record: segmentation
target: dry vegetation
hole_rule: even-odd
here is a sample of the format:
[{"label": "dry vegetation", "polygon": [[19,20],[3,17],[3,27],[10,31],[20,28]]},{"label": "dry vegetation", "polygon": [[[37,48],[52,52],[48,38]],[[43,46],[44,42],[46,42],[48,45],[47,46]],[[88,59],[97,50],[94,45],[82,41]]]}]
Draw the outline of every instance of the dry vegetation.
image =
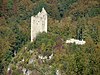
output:
[{"label": "dry vegetation", "polygon": [[[1,0],[0,3],[0,75],[6,75],[6,72],[9,64],[11,65],[12,69],[12,75],[23,75],[22,71],[21,70],[23,67],[31,70],[32,71],[32,75],[55,75],[56,69],[60,69],[61,75],[99,75],[100,73],[100,5],[99,0],[13,0]],[[30,43],[30,17],[37,14],[42,9],[40,8],[44,7],[48,13],[48,33],[43,33],[38,35],[36,40],[32,43]],[[65,40],[69,38],[84,39],[86,42],[86,44],[82,46],[78,46],[74,44],[65,44]],[[38,55],[45,55],[49,56],[53,51],[54,55],[53,58],[49,61],[41,62],[43,61],[38,58]],[[29,64],[28,63],[31,58],[35,59],[35,63]],[[18,62],[22,60],[24,57],[25,61],[20,63],[17,67]],[[16,50],[17,54],[14,58],[14,51]],[[29,52],[31,49],[33,52],[31,55]],[[27,47],[26,51],[25,47]]]}]

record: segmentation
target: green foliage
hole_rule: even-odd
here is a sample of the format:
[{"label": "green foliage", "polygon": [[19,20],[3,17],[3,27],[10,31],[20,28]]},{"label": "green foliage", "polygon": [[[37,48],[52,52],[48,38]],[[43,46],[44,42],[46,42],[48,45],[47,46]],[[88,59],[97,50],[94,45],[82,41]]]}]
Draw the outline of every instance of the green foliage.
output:
[{"label": "green foliage", "polygon": [[34,42],[28,44],[28,49],[30,50],[34,49]]},{"label": "green foliage", "polygon": [[12,9],[13,7],[13,0],[8,0],[8,6],[7,4],[8,9]]},{"label": "green foliage", "polygon": [[69,9],[71,4],[75,3],[77,0],[58,0],[59,4],[58,2],[58,7],[60,18],[63,18],[65,14],[68,10]]},{"label": "green foliage", "polygon": [[38,35],[35,41],[34,42],[34,48],[39,48],[43,54],[44,55],[48,55],[52,53],[53,47],[54,46],[56,42],[53,40],[56,40],[57,36],[50,33],[48,34],[44,32],[45,33],[39,34]]},{"label": "green foliage", "polygon": [[33,12],[35,16],[36,14],[37,16],[38,12],[42,11],[43,6],[45,9],[47,6],[45,2],[41,0],[42,1],[38,2],[36,8],[34,8]]},{"label": "green foliage", "polygon": [[30,0],[34,3],[38,0]]},{"label": "green foliage", "polygon": [[99,15],[100,13],[100,9],[98,4],[97,6],[95,6],[91,8],[89,8],[84,11],[77,11],[73,13],[73,14],[76,19],[77,20],[79,19],[77,18],[83,17],[87,17],[85,18],[90,17],[94,17]]},{"label": "green foliage", "polygon": [[23,75],[22,71],[21,73],[19,69],[17,69],[13,71],[12,74],[13,75]]},{"label": "green foliage", "polygon": [[100,10],[99,6],[96,6],[96,7],[89,9],[87,13],[84,14],[89,15],[89,17],[93,17],[99,15],[100,14]]},{"label": "green foliage", "polygon": [[[97,0],[93,1],[87,0],[83,2],[83,0],[22,0],[16,1],[17,6],[16,7],[17,12],[16,14],[12,13],[14,5],[13,0],[8,0],[7,7],[7,12],[5,11],[7,13],[2,13],[3,11],[3,5],[2,0],[0,0],[0,75],[4,75],[7,73],[5,73],[9,64],[12,64],[12,71],[13,69],[12,75],[23,75],[20,69],[19,70],[19,66],[24,67],[33,71],[36,70],[35,73],[38,72],[44,75],[55,75],[58,68],[62,75],[99,75],[100,73],[100,40],[100,34],[99,15],[100,11],[99,4]],[[35,39],[33,43],[30,43],[30,17],[37,14],[43,7],[45,8],[48,14],[48,33],[43,32],[43,33],[38,34],[37,38]],[[65,44],[65,41],[69,38],[76,38],[82,40],[83,38],[86,42],[86,44],[81,46],[73,44]],[[53,52],[53,56],[51,60],[45,60],[43,61],[38,58],[38,55],[49,56],[52,54]],[[35,60],[32,64],[28,64],[28,63],[31,57]],[[12,59],[15,50],[17,51],[17,55]],[[35,51],[32,53],[30,53],[30,49],[31,50]],[[23,60],[24,58],[24,62],[19,62]],[[13,61],[12,62],[12,63],[9,62]],[[18,67],[15,66],[18,65]]]}]

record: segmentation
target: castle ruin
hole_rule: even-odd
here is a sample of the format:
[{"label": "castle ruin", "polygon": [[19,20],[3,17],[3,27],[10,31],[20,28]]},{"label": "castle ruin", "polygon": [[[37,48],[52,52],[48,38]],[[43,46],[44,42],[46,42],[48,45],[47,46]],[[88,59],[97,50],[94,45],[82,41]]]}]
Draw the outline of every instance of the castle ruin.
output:
[{"label": "castle ruin", "polygon": [[33,41],[36,37],[39,32],[42,32],[40,33],[45,32],[47,33],[47,13],[45,9],[43,8],[42,7],[42,11],[37,14],[36,16],[32,16],[31,19],[31,42],[33,42]]}]

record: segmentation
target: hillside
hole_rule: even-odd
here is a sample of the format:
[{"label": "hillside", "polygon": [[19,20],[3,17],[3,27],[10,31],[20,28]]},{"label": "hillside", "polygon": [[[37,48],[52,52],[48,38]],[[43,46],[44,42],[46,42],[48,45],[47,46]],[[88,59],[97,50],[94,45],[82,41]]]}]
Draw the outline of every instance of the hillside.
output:
[{"label": "hillside", "polygon": [[[4,75],[8,74],[9,75],[7,69],[11,68],[11,69],[10,73],[13,75],[23,75],[24,71],[27,71],[24,73],[32,73],[29,75],[57,75],[57,73],[61,74],[62,75],[99,75],[100,73],[100,1],[98,0],[13,0],[0,0],[0,75]],[[30,31],[31,33],[30,22],[31,16],[35,15],[41,10],[43,6],[46,10],[48,14],[48,33],[41,33],[37,36],[36,40],[32,43],[30,41]],[[73,38],[77,39],[82,40],[82,39],[86,41],[86,44],[84,45],[68,44],[65,43],[67,39],[71,39],[69,38]],[[41,57],[45,57],[45,59],[41,59]]]}]

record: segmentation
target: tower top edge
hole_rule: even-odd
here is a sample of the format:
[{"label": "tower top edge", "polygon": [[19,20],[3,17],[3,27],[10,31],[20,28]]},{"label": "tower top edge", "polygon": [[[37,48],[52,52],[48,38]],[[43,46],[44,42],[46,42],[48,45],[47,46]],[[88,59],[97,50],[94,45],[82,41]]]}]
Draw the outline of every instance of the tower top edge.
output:
[{"label": "tower top edge", "polygon": [[43,13],[46,14],[47,14],[47,13],[44,7],[43,6],[42,11],[39,11],[37,15],[30,16],[32,17],[30,18],[35,18],[40,15],[43,15]]}]

